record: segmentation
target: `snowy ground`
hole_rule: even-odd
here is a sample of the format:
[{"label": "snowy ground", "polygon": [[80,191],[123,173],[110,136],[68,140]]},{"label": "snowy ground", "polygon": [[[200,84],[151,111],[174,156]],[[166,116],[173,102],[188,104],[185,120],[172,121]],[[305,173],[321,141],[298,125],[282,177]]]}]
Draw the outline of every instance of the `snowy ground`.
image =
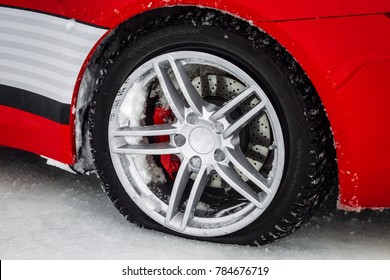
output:
[{"label": "snowy ground", "polygon": [[46,159],[24,152],[0,147],[0,259],[390,259],[390,211],[377,212],[367,211],[360,213],[346,213],[334,210],[329,213],[322,212],[312,219],[310,223],[291,236],[273,244],[263,247],[250,247],[215,244],[186,240],[139,228],[127,222],[116,210],[100,188],[98,180],[95,176],[74,175],[45,164]]}]

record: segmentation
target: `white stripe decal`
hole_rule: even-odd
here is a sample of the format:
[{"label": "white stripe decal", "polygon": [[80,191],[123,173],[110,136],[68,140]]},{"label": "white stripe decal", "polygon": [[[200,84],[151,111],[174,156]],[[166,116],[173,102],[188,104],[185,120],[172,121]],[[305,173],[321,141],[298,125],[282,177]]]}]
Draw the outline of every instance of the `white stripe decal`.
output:
[{"label": "white stripe decal", "polygon": [[70,104],[70,99],[62,94],[65,91],[73,93],[71,84],[64,87],[59,86],[55,86],[26,76],[27,75],[17,75],[12,73],[0,71],[0,84],[6,85],[23,89],[24,90],[36,93],[43,96],[48,97],[59,102],[66,104]]},{"label": "white stripe decal", "polygon": [[37,40],[53,44],[59,45],[59,44],[68,46],[66,47],[77,51],[81,50],[85,50],[89,48],[87,47],[83,47],[78,44],[77,41],[71,42],[65,41],[61,39],[51,37],[46,35],[34,33],[31,33],[26,31],[16,30],[11,28],[7,28],[3,26],[1,29],[1,33],[8,38],[16,36],[19,37]]},{"label": "white stripe decal", "polygon": [[70,104],[77,77],[86,58],[91,49],[107,30],[53,16],[40,13],[4,7],[0,7],[0,84],[18,88],[41,95],[65,104]]},{"label": "white stripe decal", "polygon": [[[86,46],[86,47],[90,45],[90,40],[79,36],[73,35],[73,32],[71,32],[73,29],[68,32],[66,30],[66,25],[64,25],[63,31],[53,30],[49,24],[47,28],[43,28],[35,26],[29,24],[25,24],[12,22],[8,22],[0,19],[0,27],[3,28],[3,27],[8,28],[12,28],[15,30],[23,31],[27,31],[34,34],[44,34],[53,38],[60,40],[64,40],[70,43],[77,41],[80,46]],[[46,14],[42,16],[47,16]],[[24,12],[26,11],[21,11]],[[76,27],[77,23],[75,26]]]},{"label": "white stripe decal", "polygon": [[40,54],[36,51],[27,50],[19,49],[20,46],[14,48],[6,47],[6,43],[0,41],[0,57],[9,60],[13,60],[8,57],[15,56],[28,59],[32,59],[56,66],[62,69],[74,72],[77,76],[78,72],[78,69],[80,69],[78,64],[71,64],[66,61],[61,57],[57,57],[53,58],[45,54]]},{"label": "white stripe decal", "polygon": [[[1,7],[0,10],[0,15],[8,15],[18,17],[22,17],[26,19],[29,19],[43,22],[48,24],[61,26],[65,27],[68,21],[69,20],[58,17],[47,15],[41,13],[22,10],[13,8]],[[101,35],[101,28],[97,28],[91,29],[90,26],[84,24],[80,26],[77,29],[83,32],[94,35],[99,36]],[[55,20],[52,19],[55,18]]]},{"label": "white stripe decal", "polygon": [[24,63],[21,63],[13,61],[4,60],[0,59],[0,64],[8,73],[21,74],[24,76],[43,81],[44,82],[46,81],[56,86],[59,85],[65,85],[69,84],[71,77],[70,75],[64,75],[47,70],[44,68],[38,67]]},{"label": "white stripe decal", "polygon": [[34,58],[30,57],[26,57],[15,55],[8,53],[7,54],[7,60],[13,62],[22,63],[26,65],[32,65],[38,67],[42,69],[45,69],[52,72],[53,73],[57,73],[68,77],[70,76],[77,75],[79,71],[75,70],[73,71],[62,68],[57,65],[53,64],[47,63],[47,61],[38,60]]},{"label": "white stripe decal", "polygon": [[[37,49],[38,48],[42,49],[41,53],[45,53],[47,51],[57,53],[63,56],[66,56],[70,58],[75,58],[78,60],[83,60],[83,53],[86,52],[73,50],[66,47],[60,47],[58,45],[51,43],[47,43],[47,42],[14,35],[11,36],[2,34],[1,31],[1,26],[0,29],[0,41],[6,41],[10,44],[7,45],[22,45],[33,48]],[[15,44],[11,44],[11,42],[14,43]]]}]

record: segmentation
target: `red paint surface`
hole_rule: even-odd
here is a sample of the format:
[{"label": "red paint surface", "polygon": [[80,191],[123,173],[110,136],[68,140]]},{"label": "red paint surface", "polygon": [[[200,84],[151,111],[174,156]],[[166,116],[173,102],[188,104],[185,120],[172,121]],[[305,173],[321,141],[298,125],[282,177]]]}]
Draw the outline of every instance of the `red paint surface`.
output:
[{"label": "red paint surface", "polygon": [[69,133],[71,129],[69,125],[64,125],[30,113],[16,109],[0,105],[0,146],[6,146],[29,151],[70,164],[74,162],[72,148],[74,140]]},{"label": "red paint surface", "polygon": [[337,90],[339,97],[339,108],[348,108],[348,110],[335,112],[339,118],[343,118],[344,130],[336,130],[340,144],[339,151],[340,177],[341,181],[340,202],[344,205],[352,207],[390,207],[390,184],[387,179],[390,169],[390,120],[389,116],[390,92],[390,58],[388,62],[379,62],[367,64],[360,69],[345,86]]},{"label": "red paint surface", "polygon": [[389,79],[390,67],[390,21],[385,15],[375,15],[343,18],[330,18],[318,20],[284,22],[280,23],[263,23],[259,25],[284,45],[303,67],[315,86],[325,106],[333,130],[336,143],[339,169],[340,189],[340,205],[354,208],[363,207],[390,207],[390,185],[386,176],[390,171],[390,125],[389,121],[390,87]]},{"label": "red paint surface", "polygon": [[[390,85],[389,81],[390,65],[390,19],[381,13],[390,12],[390,1],[386,0],[369,1],[364,0],[292,1],[283,0],[273,1],[264,0],[250,1],[227,0],[223,1],[204,1],[184,0],[180,1],[146,0],[78,1],[74,0],[16,1],[5,0],[0,3],[44,11],[111,28],[133,16],[141,12],[168,4],[195,4],[220,9],[252,21],[280,42],[296,59],[304,69],[314,84],[326,108],[332,127],[337,145],[340,182],[340,201],[343,206],[355,207],[390,207],[390,184],[385,176],[390,172],[389,158],[390,128],[388,115],[390,100]],[[74,152],[73,130],[68,126],[62,126],[36,116],[26,117],[26,113],[12,109],[0,107],[0,127],[2,131],[10,131],[7,136],[0,135],[0,144],[28,150],[70,163]],[[29,135],[30,143],[20,140],[21,135]],[[352,16],[341,18],[336,16]],[[300,19],[293,21],[285,20]],[[48,141],[52,139],[59,141]]]}]

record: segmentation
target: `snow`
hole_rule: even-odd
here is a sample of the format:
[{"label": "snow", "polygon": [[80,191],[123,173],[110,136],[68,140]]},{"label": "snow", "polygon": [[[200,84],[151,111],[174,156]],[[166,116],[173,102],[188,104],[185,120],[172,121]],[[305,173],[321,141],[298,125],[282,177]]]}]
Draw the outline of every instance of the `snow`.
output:
[{"label": "snow", "polygon": [[94,176],[76,175],[46,164],[46,159],[21,151],[0,147],[0,242],[0,259],[383,259],[390,259],[390,210],[376,211],[363,210],[359,213],[352,213],[325,208],[305,226],[292,235],[277,242],[263,247],[253,247],[218,244],[188,240],[140,228],[126,221],[118,212],[101,189],[98,179]]},{"label": "snow", "polygon": [[[127,90],[127,92],[123,101],[120,108],[118,116],[119,120],[119,123],[121,127],[125,126],[136,127],[140,126],[141,120],[145,118],[145,108],[147,93],[143,88],[142,82],[135,82],[130,89],[126,89],[126,83],[124,84],[124,88],[119,91]],[[128,144],[133,144],[131,140],[128,140],[131,142]]]},{"label": "snow", "polygon": [[68,32],[74,29],[76,25],[76,20],[74,19],[69,19],[67,22],[65,27],[66,31],[67,32]]},{"label": "snow", "polygon": [[[126,82],[125,82],[120,91],[125,93],[125,96],[120,106],[118,116],[119,127],[137,127],[141,126],[145,115],[146,99],[148,94],[143,87],[142,81],[137,81],[129,87]],[[162,169],[157,166],[152,156],[139,155],[135,156],[126,155],[129,162],[134,162],[140,176],[146,184],[153,182],[155,183],[160,182],[165,183],[166,179]],[[134,145],[141,144],[147,140],[140,136],[133,136],[131,137],[123,137],[127,144]]]},{"label": "snow", "polygon": [[83,173],[94,169],[94,165],[93,160],[91,154],[91,149],[89,139],[89,134],[87,129],[84,129],[83,125],[86,117],[86,112],[90,103],[92,99],[92,95],[88,93],[93,91],[92,87],[93,81],[92,75],[88,69],[86,69],[84,75],[80,84],[79,92],[77,98],[77,108],[74,109],[76,113],[75,118],[75,127],[76,151],[78,151],[78,158],[76,163],[73,167],[77,172]]}]

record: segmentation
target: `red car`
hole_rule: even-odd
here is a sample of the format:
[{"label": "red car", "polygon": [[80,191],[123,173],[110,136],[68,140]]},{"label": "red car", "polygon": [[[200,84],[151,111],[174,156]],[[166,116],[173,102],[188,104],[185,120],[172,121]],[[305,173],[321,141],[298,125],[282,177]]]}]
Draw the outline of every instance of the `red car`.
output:
[{"label": "red car", "polygon": [[96,169],[104,189],[119,211],[130,221],[144,227],[195,239],[226,243],[253,244],[269,243],[294,231],[311,216],[334,186],[339,188],[339,207],[352,210],[390,207],[390,186],[386,178],[390,171],[390,140],[389,113],[390,93],[390,0],[273,1],[149,0],[113,0],[107,1],[1,0],[0,8],[0,145],[30,151],[68,164],[80,172]]}]

